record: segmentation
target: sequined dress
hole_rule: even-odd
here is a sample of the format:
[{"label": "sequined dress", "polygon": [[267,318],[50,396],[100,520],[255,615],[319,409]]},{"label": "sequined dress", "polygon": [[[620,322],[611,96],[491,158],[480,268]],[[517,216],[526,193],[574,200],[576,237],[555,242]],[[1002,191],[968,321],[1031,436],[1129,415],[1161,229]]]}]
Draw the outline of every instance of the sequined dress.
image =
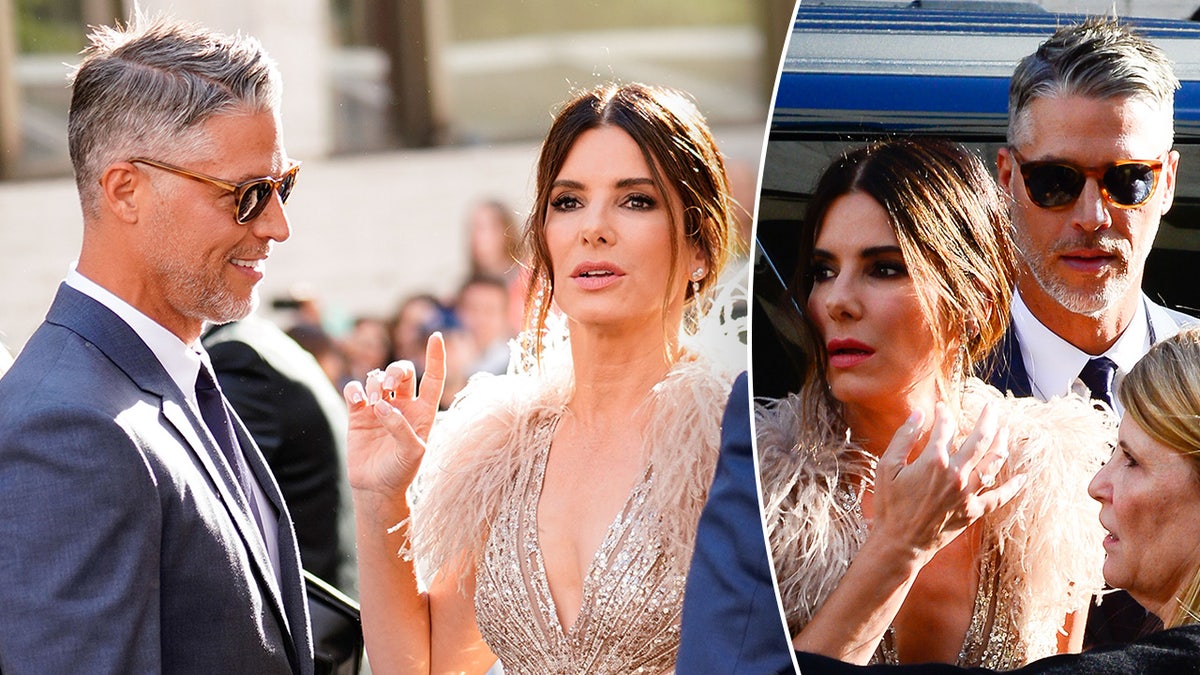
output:
[{"label": "sequined dress", "polygon": [[[1087,484],[1106,457],[1116,436],[1113,419],[1079,397],[1043,401],[1007,397],[976,379],[967,384],[962,403],[960,435],[966,435],[988,401],[995,401],[1010,424],[1010,456],[998,480],[1004,481],[1015,472],[1026,473],[1028,481],[1016,499],[983,519],[981,552],[977,561],[979,576],[971,620],[957,660],[959,666],[1010,669],[1057,652],[1057,634],[1068,613],[1082,609],[1101,585],[1103,531],[1098,524],[1098,505],[1087,496]],[[794,636],[804,627],[837,586],[866,537],[869,526],[860,509],[861,492],[874,478],[874,457],[847,440],[846,430],[823,397],[790,396],[756,410],[756,429],[764,507],[764,521],[789,629]],[[872,663],[898,663],[890,629],[872,659]]]},{"label": "sequined dress", "polygon": [[474,573],[476,621],[482,635],[509,675],[553,673],[672,673],[678,644],[683,590],[698,518],[712,477],[718,450],[720,417],[731,380],[700,359],[688,358],[675,365],[642,406],[648,424],[644,440],[646,468],[605,535],[585,578],[579,615],[569,632],[559,624],[537,536],[537,507],[553,434],[570,391],[570,382],[508,375],[473,381],[461,405],[456,402],[445,434],[437,441],[438,460],[413,508],[412,549],[423,575],[464,558],[460,573]]},{"label": "sequined dress", "polygon": [[648,471],[633,489],[623,509],[610,526],[586,576],[579,616],[568,632],[560,625],[549,587],[537,535],[537,508],[555,421],[547,421],[537,439],[541,446],[531,475],[519,477],[517,487],[492,526],[481,565],[477,568],[476,614],[480,631],[495,653],[501,654],[507,672],[662,673],[672,669],[679,638],[679,612],[685,577],[673,571],[655,537],[655,514],[648,512],[646,499],[654,478]]}]

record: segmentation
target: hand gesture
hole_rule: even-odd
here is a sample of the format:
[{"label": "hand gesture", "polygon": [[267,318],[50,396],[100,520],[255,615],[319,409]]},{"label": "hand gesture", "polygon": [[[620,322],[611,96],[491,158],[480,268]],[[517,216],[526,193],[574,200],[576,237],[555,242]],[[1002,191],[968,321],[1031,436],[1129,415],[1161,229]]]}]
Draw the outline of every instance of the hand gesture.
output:
[{"label": "hand gesture", "polygon": [[1013,498],[1025,483],[1025,475],[1018,475],[997,486],[994,479],[1007,457],[1008,429],[999,423],[995,406],[986,406],[972,432],[957,449],[953,449],[957,426],[947,407],[939,402],[928,441],[915,460],[909,463],[908,458],[921,434],[922,413],[918,409],[897,431],[877,466],[874,529],[882,536],[895,537],[895,542],[915,554],[922,564],[979,518],[995,510]]},{"label": "hand gesture", "polygon": [[435,333],[428,339],[426,355],[426,371],[420,382],[419,395],[414,365],[409,361],[392,362],[384,371],[374,370],[368,374],[364,384],[352,380],[343,390],[349,408],[349,429],[347,446],[349,482],[354,489],[376,492],[389,497],[402,495],[416,475],[442,394],[445,377],[445,346],[441,333]]}]

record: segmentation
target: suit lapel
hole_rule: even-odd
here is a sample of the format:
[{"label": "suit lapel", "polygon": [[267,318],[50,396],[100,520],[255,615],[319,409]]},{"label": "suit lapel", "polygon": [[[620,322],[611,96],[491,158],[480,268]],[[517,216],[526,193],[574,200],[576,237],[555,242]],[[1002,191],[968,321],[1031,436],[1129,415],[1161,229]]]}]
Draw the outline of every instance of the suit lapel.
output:
[{"label": "suit lapel", "polygon": [[1151,342],[1156,343],[1169,338],[1178,333],[1182,325],[1187,325],[1189,317],[1179,316],[1180,320],[1165,308],[1152,302],[1143,295],[1144,305],[1146,309],[1151,336]]},{"label": "suit lapel", "polygon": [[[117,315],[97,301],[62,283],[45,320],[75,332],[97,348],[141,389],[161,398],[160,412],[184,440],[195,459],[208,475],[209,481],[226,510],[251,558],[259,584],[270,599],[275,615],[286,633],[292,633],[288,617],[266,550],[240,490],[232,488],[236,483],[224,460],[215,461],[221,454],[205,425],[192,411],[183,394],[142,339]],[[285,513],[273,478],[264,482],[259,460],[250,462],[260,484],[271,488],[265,490],[281,514]],[[226,401],[226,407],[235,423],[242,448],[252,448],[254,452],[243,452],[248,456],[260,457],[259,452]],[[286,567],[282,577],[290,583],[298,575],[299,561],[295,555],[288,555],[286,562],[281,555],[281,566]],[[292,634],[288,644],[289,658],[296,667],[296,636]],[[304,612],[304,597],[294,600]],[[288,545],[296,547],[293,535]]]},{"label": "suit lapel", "polygon": [[[302,567],[295,533],[290,516],[275,478],[260,451],[239,417],[230,410],[231,416],[239,442],[252,473],[278,514],[278,520],[274,523],[278,544],[282,603],[296,653],[307,653],[312,650],[305,583],[300,573]],[[290,659],[295,656],[289,652]]]},{"label": "suit lapel", "polygon": [[[986,363],[983,372],[991,385],[1002,391],[1008,391],[1018,397],[1032,396],[1032,384],[1021,351],[1021,347],[1014,325],[1010,322],[1008,329]],[[1160,342],[1178,333],[1182,326],[1197,321],[1191,317],[1173,312],[1149,300],[1143,295],[1152,343]]]},{"label": "suit lapel", "polygon": [[[272,474],[261,455],[257,445],[231,406],[226,402],[226,408],[234,427],[237,439],[253,477],[278,515],[276,520],[263,523],[269,530],[264,536],[275,536],[280,549],[280,565],[287,569],[283,554],[284,548],[289,545],[294,545],[294,539],[289,542],[289,536],[293,528],[283,525],[291,521],[283,501],[282,495]],[[286,582],[290,581],[288,574],[281,574],[279,578]],[[274,579],[271,585],[277,592],[281,592]],[[262,514],[265,520],[269,514]]]},{"label": "suit lapel", "polygon": [[280,602],[269,557],[256,525],[250,516],[246,498],[238,488],[229,468],[223,458],[219,460],[220,452],[210,434],[184,401],[163,399],[162,413],[186,440],[193,455],[204,468],[253,560],[262,585],[269,591],[269,595],[276,603]]},{"label": "suit lapel", "polygon": [[1000,342],[993,350],[991,355],[985,362],[983,372],[989,384],[1003,392],[1011,392],[1014,397],[1029,397],[1033,395],[1031,382],[1021,352],[1021,346],[1014,325],[1010,323]]}]

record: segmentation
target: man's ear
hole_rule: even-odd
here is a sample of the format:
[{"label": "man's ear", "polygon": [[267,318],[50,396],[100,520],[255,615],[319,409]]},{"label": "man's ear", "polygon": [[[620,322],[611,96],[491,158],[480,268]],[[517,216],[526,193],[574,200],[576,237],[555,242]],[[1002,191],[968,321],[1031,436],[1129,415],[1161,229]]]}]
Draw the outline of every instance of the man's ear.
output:
[{"label": "man's ear", "polygon": [[130,162],[117,162],[108,166],[104,171],[99,181],[101,189],[101,206],[119,219],[126,222],[136,222],[139,217],[139,193],[145,192],[149,186],[148,178]]},{"label": "man's ear", "polygon": [[1162,201],[1162,205],[1160,217],[1166,215],[1172,207],[1176,184],[1178,165],[1180,156],[1178,150],[1171,150],[1168,155],[1163,167],[1160,179],[1163,184],[1160,189],[1163,189]]},{"label": "man's ear", "polygon": [[1016,164],[1011,154],[1011,150],[1007,147],[1002,147],[998,149],[997,158],[997,181],[1002,193],[1009,197],[1013,197],[1012,190],[1012,182],[1013,172],[1017,170]]}]

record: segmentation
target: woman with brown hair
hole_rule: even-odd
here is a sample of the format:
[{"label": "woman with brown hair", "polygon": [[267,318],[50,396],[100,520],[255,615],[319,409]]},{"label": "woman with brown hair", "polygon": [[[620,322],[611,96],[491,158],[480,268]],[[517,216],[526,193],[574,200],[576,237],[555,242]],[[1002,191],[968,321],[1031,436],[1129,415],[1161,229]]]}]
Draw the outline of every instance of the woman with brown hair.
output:
[{"label": "woman with brown hair", "polygon": [[[1164,623],[1165,628],[1127,645],[1114,645],[1079,654],[1060,655],[1036,661],[1014,672],[1024,675],[1073,675],[1077,673],[1124,675],[1197,672],[1200,667],[1200,537],[1196,533],[1196,523],[1200,521],[1200,328],[1188,328],[1152,347],[1121,382],[1117,393],[1125,407],[1117,445],[1109,460],[1090,482],[1089,494],[1100,503],[1099,521],[1108,533],[1103,544],[1107,555],[1103,569],[1105,582],[1124,589]],[[804,674],[885,675],[944,673],[950,675],[966,671],[949,666],[856,667],[811,654],[798,655]]]},{"label": "woman with brown hair", "polygon": [[[474,379],[448,412],[433,423],[445,358],[440,336],[431,338],[419,395],[410,363],[400,362],[345,389],[351,407],[350,476],[355,495],[364,627],[374,672],[484,672],[498,657],[508,673],[585,672],[670,672],[674,667],[682,592],[698,519],[716,459],[721,411],[732,379],[705,354],[685,346],[683,325],[715,280],[727,256],[733,219],[722,160],[702,117],[687,97],[669,90],[639,85],[607,86],[578,95],[557,116],[540,153],[535,203],[526,234],[532,262],[526,340],[508,375]],[[417,480],[411,513],[404,493]],[[565,327],[551,315],[551,303],[565,316]]]},{"label": "woman with brown hair", "polygon": [[772,402],[759,412],[756,426],[766,525],[782,600],[795,648],[855,662],[944,662],[1009,668],[1060,650],[1079,649],[1082,610],[1099,582],[1099,535],[1085,485],[1111,439],[1108,418],[1081,398],[1047,402],[1008,399],[972,375],[1004,332],[1013,282],[1014,256],[1004,204],[986,168],[974,154],[951,141],[897,139],[860,148],[836,159],[821,177],[805,218],[795,293],[816,342],[812,369],[798,394]]}]

